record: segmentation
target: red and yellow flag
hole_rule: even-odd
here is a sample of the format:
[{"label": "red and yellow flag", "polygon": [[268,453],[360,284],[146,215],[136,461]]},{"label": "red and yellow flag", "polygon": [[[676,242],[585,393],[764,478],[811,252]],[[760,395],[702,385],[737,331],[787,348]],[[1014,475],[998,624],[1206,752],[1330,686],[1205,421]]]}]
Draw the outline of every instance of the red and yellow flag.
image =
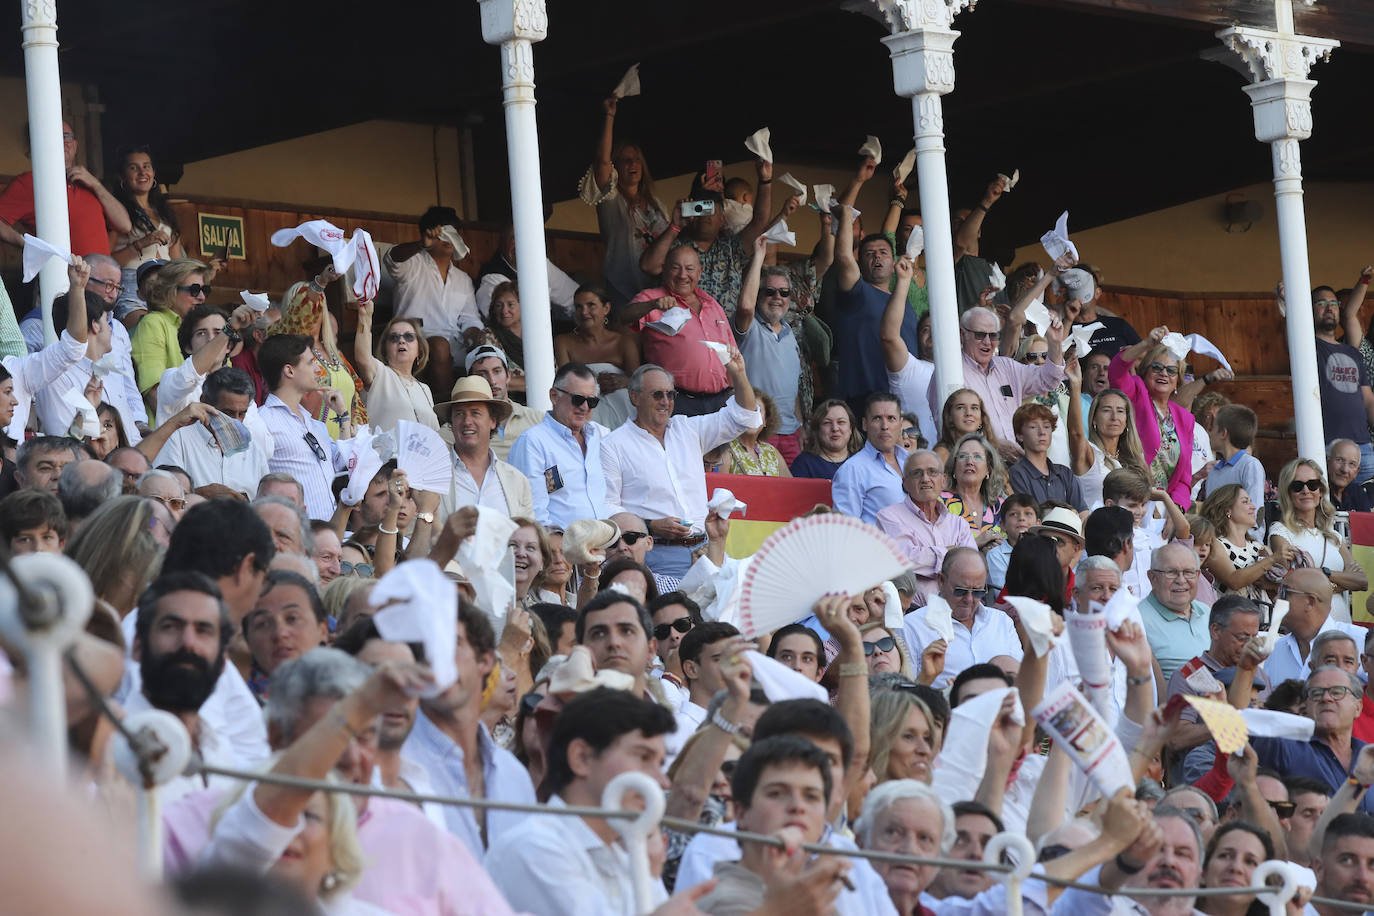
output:
[{"label": "red and yellow flag", "polygon": [[727,489],[748,506],[745,515],[733,515],[725,550],[730,557],[741,558],[753,554],[770,533],[793,519],[810,511],[817,505],[832,506],[830,480],[805,478],[786,478],[706,473],[708,499],[718,487]]},{"label": "red and yellow flag", "polygon": [[[1374,513],[1358,512],[1349,512],[1349,519],[1351,538],[1351,551],[1354,558],[1368,574],[1374,571]],[[1368,627],[1374,624],[1374,617],[1367,605],[1372,593],[1371,589],[1350,594],[1352,622]]]}]

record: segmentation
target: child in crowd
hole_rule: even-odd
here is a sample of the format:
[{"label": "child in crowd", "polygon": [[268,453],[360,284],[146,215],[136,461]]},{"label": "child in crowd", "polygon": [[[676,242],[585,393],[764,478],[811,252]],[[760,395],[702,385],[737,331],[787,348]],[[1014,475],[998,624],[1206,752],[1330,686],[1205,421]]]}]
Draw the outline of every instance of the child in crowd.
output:
[{"label": "child in crowd", "polygon": [[68,532],[68,521],[60,501],[49,492],[29,489],[15,491],[0,501],[0,532],[12,555],[40,552],[62,553]]},{"label": "child in crowd", "polygon": [[1008,471],[1009,484],[1014,492],[1029,494],[1038,502],[1053,500],[1066,502],[1080,512],[1086,511],[1087,507],[1079,482],[1068,467],[1052,462],[1048,456],[1058,418],[1050,408],[1042,404],[1032,402],[1021,405],[1013,414],[1012,425],[1016,440],[1025,453]]},{"label": "child in crowd", "polygon": [[1193,548],[1198,557],[1200,573],[1198,583],[1197,600],[1209,606],[1215,602],[1218,596],[1218,592],[1209,572],[1205,567],[1206,561],[1216,547],[1216,529],[1210,521],[1201,515],[1191,513],[1185,516],[1188,522],[1193,542]]},{"label": "child in crowd", "polygon": [[[1122,584],[1134,594],[1142,597],[1152,591],[1147,576],[1153,551],[1171,540],[1188,540],[1191,535],[1187,520],[1167,492],[1160,488],[1152,488],[1147,478],[1135,469],[1119,468],[1107,474],[1103,481],[1103,503],[1108,506],[1116,505],[1130,510],[1134,520],[1134,559],[1131,569],[1124,574]],[[1151,500],[1155,501],[1156,508],[1151,512]]]},{"label": "child in crowd", "polygon": [[1007,570],[1013,548],[1027,530],[1041,521],[1038,504],[1030,495],[1023,493],[1013,493],[1004,500],[1001,509],[1002,517],[1001,526],[1006,535],[1005,539],[989,549],[985,554],[988,571],[988,584],[999,592],[1004,587]]},{"label": "child in crowd", "polygon": [[[1211,446],[1220,458],[1206,477],[1206,492],[1211,493],[1222,486],[1233,483],[1243,487],[1256,507],[1264,507],[1266,473],[1260,461],[1248,452],[1254,440],[1258,425],[1256,414],[1248,407],[1238,404],[1227,404],[1217,409],[1209,435]],[[1264,541],[1262,515],[1250,532],[1256,540]]]}]

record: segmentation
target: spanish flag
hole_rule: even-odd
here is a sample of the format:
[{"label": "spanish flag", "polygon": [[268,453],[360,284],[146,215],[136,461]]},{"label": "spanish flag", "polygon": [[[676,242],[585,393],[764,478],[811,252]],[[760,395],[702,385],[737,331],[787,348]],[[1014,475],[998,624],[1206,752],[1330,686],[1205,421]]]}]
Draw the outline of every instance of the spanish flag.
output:
[{"label": "spanish flag", "polygon": [[[1351,552],[1354,558],[1368,574],[1374,571],[1374,513],[1360,512],[1349,512],[1349,518],[1351,541]],[[1373,591],[1367,590],[1350,594],[1352,622],[1367,627],[1374,625],[1374,617],[1367,605]]]},{"label": "spanish flag", "polygon": [[726,541],[726,553],[731,557],[742,558],[753,554],[773,531],[820,505],[832,507],[831,481],[822,479],[754,476],[706,473],[708,498],[718,487],[730,490],[738,500],[747,505],[745,515],[732,517],[729,534]]}]

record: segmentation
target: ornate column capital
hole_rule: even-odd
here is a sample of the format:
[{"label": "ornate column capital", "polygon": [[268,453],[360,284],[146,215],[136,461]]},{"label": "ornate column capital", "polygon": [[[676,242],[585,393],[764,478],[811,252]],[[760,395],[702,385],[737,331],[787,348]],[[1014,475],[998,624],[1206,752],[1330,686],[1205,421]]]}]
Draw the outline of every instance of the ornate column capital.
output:
[{"label": "ornate column capital", "polygon": [[892,32],[896,33],[933,28],[938,29],[949,29],[955,16],[965,8],[973,8],[978,0],[871,0],[876,8],[878,13],[887,23]]},{"label": "ornate column capital", "polygon": [[1233,27],[1218,32],[1217,37],[1229,48],[1240,56],[1249,67],[1255,82],[1280,79],[1306,80],[1312,66],[1320,60],[1327,60],[1334,49],[1340,46],[1339,40],[1290,34],[1269,30],[1247,27]]},{"label": "ornate column capital", "polygon": [[961,33],[947,28],[923,28],[918,30],[896,33],[880,40],[888,47],[892,61],[895,93],[900,96],[909,98],[932,93],[939,95],[947,94],[954,90],[955,76],[953,45]]},{"label": "ornate column capital", "polygon": [[540,42],[546,37],[548,22],[544,0],[478,0],[480,8],[481,27],[484,41],[493,45],[498,45],[511,41]]},{"label": "ornate column capital", "polygon": [[50,27],[55,29],[57,25],[57,17],[56,0],[23,0],[21,7],[21,29]]}]

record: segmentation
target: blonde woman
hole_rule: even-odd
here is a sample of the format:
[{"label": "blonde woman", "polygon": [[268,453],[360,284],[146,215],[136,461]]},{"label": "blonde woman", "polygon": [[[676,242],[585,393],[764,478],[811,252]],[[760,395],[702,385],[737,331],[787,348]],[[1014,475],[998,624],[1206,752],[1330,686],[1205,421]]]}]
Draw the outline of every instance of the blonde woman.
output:
[{"label": "blonde woman", "polygon": [[879,783],[895,779],[915,779],[929,785],[932,779],[932,764],[942,745],[942,735],[927,705],[913,694],[903,691],[879,691],[872,696],[870,717],[871,767]]},{"label": "blonde woman", "polygon": [[[1214,546],[1202,562],[1203,568],[1213,575],[1218,589],[1223,593],[1234,592],[1260,603],[1270,603],[1262,588],[1266,574],[1293,556],[1292,549],[1271,551],[1249,533],[1256,520],[1257,510],[1245,489],[1240,484],[1229,484],[1216,488],[1202,503],[1201,516],[1215,528]],[[1196,533],[1194,533],[1194,548],[1198,546]]]},{"label": "blonde woman", "polygon": [[[163,526],[152,500],[136,495],[118,496],[99,506],[65,544],[65,553],[83,569],[90,580],[97,598],[109,603],[121,619],[131,613],[141,593],[160,571],[163,553],[155,528]],[[169,530],[161,533],[170,538]]]},{"label": "blonde woman", "polygon": [[[282,318],[267,328],[267,335],[284,334],[300,334],[312,337],[312,352],[315,358],[318,388],[338,390],[350,408],[351,418],[355,429],[368,422],[367,412],[360,395],[365,387],[353,367],[338,348],[336,326],[326,304],[325,288],[340,276],[331,266],[327,266],[309,282],[299,282],[288,288],[282,299]],[[332,438],[338,439],[341,433],[341,416],[328,407],[318,395],[312,395],[302,400],[302,404],[317,419],[325,424]]]},{"label": "blonde woman", "polygon": [[1091,506],[1102,503],[1102,483],[1107,473],[1122,467],[1130,467],[1148,478],[1150,474],[1136,426],[1134,409],[1129,398],[1120,389],[1108,388],[1094,397],[1089,408],[1086,434],[1080,398],[1082,377],[1079,361],[1073,358],[1066,361],[1069,390],[1066,428],[1072,470],[1079,480],[1085,501]]},{"label": "blonde woman", "polygon": [[902,634],[888,629],[879,620],[865,624],[860,627],[866,659],[870,675],[884,672],[898,673],[911,680],[915,679],[909,654]]},{"label": "blonde woman", "polygon": [[1280,520],[1269,529],[1270,549],[1277,554],[1289,547],[1299,552],[1293,561],[1295,565],[1318,568],[1327,576],[1332,588],[1331,619],[1345,623],[1351,623],[1349,592],[1364,591],[1368,586],[1367,575],[1333,527],[1335,512],[1321,466],[1310,459],[1295,459],[1283,468],[1278,479]]},{"label": "blonde woman", "polygon": [[132,358],[136,369],[136,381],[152,415],[156,410],[156,392],[164,371],[181,365],[185,360],[177,334],[183,317],[196,305],[204,303],[211,290],[209,283],[210,267],[199,260],[181,258],[170,261],[158,269],[149,281],[147,290],[149,311],[138,323],[131,335]]},{"label": "blonde woman", "polygon": [[1118,352],[1108,366],[1109,383],[1126,394],[1136,411],[1137,429],[1148,465],[1152,486],[1166,490],[1180,510],[1186,511],[1192,504],[1191,490],[1194,483],[1191,460],[1196,422],[1192,413],[1171,398],[1178,388],[1185,365],[1184,360],[1176,357],[1161,342],[1170,331],[1166,325],[1152,330],[1147,338]]}]

